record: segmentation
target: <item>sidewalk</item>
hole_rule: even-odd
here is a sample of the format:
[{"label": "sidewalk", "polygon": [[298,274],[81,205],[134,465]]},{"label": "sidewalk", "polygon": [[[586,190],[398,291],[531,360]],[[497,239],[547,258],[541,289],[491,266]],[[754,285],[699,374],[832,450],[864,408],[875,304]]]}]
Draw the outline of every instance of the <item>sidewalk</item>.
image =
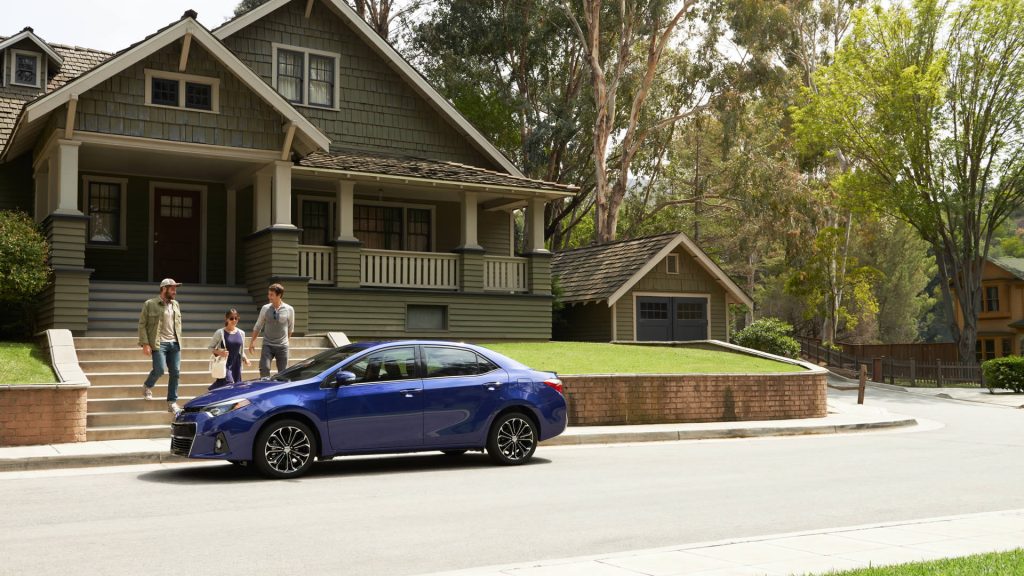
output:
[{"label": "sidewalk", "polygon": [[[915,418],[892,413],[880,408],[829,400],[826,418],[765,421],[585,427],[568,428],[562,435],[543,443],[542,447],[547,446],[749,437],[827,434],[916,425]],[[189,462],[190,460],[169,454],[169,437],[157,439],[121,440],[33,446],[0,447],[0,472],[47,469],[177,462]]]},{"label": "sidewalk", "polygon": [[1005,390],[997,390],[993,393],[989,392],[987,388],[927,388],[903,387],[872,382],[868,385],[917,395],[921,395],[979,403],[998,405],[1014,408],[1024,408],[1024,395]]},{"label": "sidewalk", "polygon": [[435,573],[428,576],[710,576],[820,574],[832,571],[898,564],[1024,548],[1024,509],[996,512],[878,524],[699,543],[636,551]]}]

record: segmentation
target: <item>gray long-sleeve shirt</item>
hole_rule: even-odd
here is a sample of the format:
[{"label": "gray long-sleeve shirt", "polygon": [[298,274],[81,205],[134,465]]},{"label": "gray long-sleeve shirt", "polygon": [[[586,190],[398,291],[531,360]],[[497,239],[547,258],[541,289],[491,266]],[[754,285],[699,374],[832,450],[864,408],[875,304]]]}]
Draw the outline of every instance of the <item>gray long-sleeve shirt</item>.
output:
[{"label": "gray long-sleeve shirt", "polygon": [[294,331],[295,315],[293,307],[282,302],[280,307],[276,309],[269,303],[262,307],[253,329],[254,333],[264,338],[264,344],[275,346],[287,346],[289,342],[289,335]]}]

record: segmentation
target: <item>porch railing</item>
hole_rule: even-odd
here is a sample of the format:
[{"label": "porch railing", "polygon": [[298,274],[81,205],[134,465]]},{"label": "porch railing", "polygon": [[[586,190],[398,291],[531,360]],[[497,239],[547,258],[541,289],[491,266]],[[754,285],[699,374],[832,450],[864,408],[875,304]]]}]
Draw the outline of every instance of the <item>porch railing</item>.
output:
[{"label": "porch railing", "polygon": [[329,285],[334,283],[334,248],[327,246],[299,245],[299,276],[310,276],[310,284],[325,284]]},{"label": "porch railing", "polygon": [[361,285],[365,286],[455,290],[459,289],[458,255],[423,252],[400,252],[380,250],[362,249],[361,254]]},{"label": "porch railing", "polygon": [[527,258],[484,256],[484,289],[488,291],[527,292],[527,274],[528,262]]}]

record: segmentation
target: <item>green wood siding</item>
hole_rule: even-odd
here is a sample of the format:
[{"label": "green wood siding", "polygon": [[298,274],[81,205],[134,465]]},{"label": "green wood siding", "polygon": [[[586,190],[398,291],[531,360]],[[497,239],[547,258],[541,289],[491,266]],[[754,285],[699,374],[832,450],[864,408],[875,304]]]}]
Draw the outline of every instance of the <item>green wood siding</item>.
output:
[{"label": "green wood siding", "polygon": [[[550,338],[551,326],[551,301],[550,297],[472,294],[452,294],[391,290],[349,289],[309,286],[310,319],[309,332],[343,331],[352,339],[421,337],[426,338],[480,340],[546,340]],[[413,332],[406,330],[406,308],[408,304],[448,306],[448,330]]]},{"label": "green wood siding", "polygon": [[340,105],[338,110],[301,106],[296,108],[330,138],[334,149],[352,149],[429,157],[500,170],[498,166],[487,160],[422,97],[322,2],[314,2],[311,18],[304,17],[305,2],[291,2],[227,38],[224,44],[269,84],[273,86],[273,43],[329,52],[340,56]]},{"label": "green wood siding", "polygon": [[[149,106],[145,104],[145,68],[177,73],[181,46],[176,42],[79,96],[75,124],[76,130],[184,142],[267,150],[279,150],[283,144],[282,117],[236,77],[218,62],[196,42],[192,42],[185,74],[219,78],[219,113],[203,112]],[[56,114],[56,126],[63,128],[66,118],[65,114]]]},{"label": "green wood siding", "polygon": [[604,301],[579,305],[566,305],[555,318],[553,322],[553,338],[557,340],[578,341],[607,342],[611,340],[612,329],[611,324],[612,312]]},{"label": "green wood siding", "polygon": [[32,163],[30,154],[25,154],[13,161],[0,164],[0,210],[20,210],[32,216],[34,210],[34,181],[32,175]]},{"label": "green wood siding", "polygon": [[709,296],[708,317],[708,339],[726,340],[726,316],[725,291],[710,274],[705,271],[702,266],[683,249],[679,248],[675,252],[679,257],[679,274],[670,275],[666,273],[665,260],[661,261],[649,272],[626,294],[616,302],[617,340],[634,340],[634,294],[641,293],[675,294],[680,293]]}]

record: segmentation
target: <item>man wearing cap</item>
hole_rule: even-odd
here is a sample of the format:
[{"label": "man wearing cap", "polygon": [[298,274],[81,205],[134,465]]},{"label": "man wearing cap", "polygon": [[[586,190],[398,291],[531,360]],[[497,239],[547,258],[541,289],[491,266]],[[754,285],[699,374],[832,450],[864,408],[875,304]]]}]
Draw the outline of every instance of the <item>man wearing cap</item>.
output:
[{"label": "man wearing cap", "polygon": [[168,411],[176,414],[182,409],[176,404],[180,369],[181,345],[181,315],[179,305],[175,298],[177,287],[181,285],[170,278],[166,278],[160,282],[160,296],[147,300],[143,306],[139,322],[139,342],[144,354],[152,357],[152,369],[144,384],[143,396],[147,401],[153,398],[152,389],[165,371],[169,372],[167,399]]}]

